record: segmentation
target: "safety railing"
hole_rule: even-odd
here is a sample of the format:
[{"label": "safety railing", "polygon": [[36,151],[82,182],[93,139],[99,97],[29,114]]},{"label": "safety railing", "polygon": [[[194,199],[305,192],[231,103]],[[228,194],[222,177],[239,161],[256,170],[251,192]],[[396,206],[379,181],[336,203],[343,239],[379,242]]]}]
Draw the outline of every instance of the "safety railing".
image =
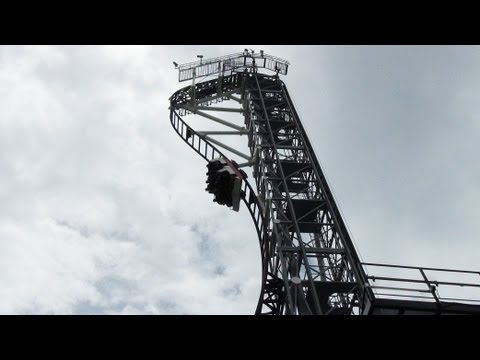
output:
[{"label": "safety railing", "polygon": [[[370,282],[367,286],[371,288],[376,298],[383,299],[394,299],[403,300],[435,302],[440,305],[444,302],[458,302],[475,305],[480,305],[480,271],[474,271],[424,267],[406,266],[375,263],[362,263],[367,273],[367,278]],[[371,271],[375,268],[373,272],[379,275],[371,275]]]},{"label": "safety railing", "polygon": [[263,53],[244,52],[210,59],[204,61],[202,60],[183,64],[178,66],[179,74],[179,82],[190,80],[196,78],[217,74],[219,75],[231,71],[239,71],[248,68],[261,68],[276,72],[283,75],[287,74],[289,64],[288,61]]}]

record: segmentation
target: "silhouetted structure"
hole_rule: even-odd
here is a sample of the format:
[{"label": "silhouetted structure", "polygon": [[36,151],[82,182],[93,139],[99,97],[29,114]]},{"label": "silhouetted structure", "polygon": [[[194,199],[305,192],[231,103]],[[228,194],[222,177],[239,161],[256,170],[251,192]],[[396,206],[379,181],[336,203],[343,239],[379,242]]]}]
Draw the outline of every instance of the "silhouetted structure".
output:
[{"label": "silhouetted structure", "polygon": [[[480,307],[475,300],[440,298],[438,287],[461,286],[473,289],[480,287],[479,272],[397,266],[393,265],[361,263],[312,147],[284,83],[278,76],[287,74],[289,62],[278,58],[246,49],[242,53],[206,60],[199,54],[200,61],[175,66],[179,71],[179,81],[192,80],[192,84],[175,92],[171,97],[170,117],[172,125],[183,140],[208,162],[207,190],[215,195],[214,201],[237,209],[241,198],[250,213],[257,231],[262,256],[262,288],[255,314],[343,314],[399,314],[480,313]],[[219,124],[220,130],[198,131],[186,124],[182,117],[194,113]],[[249,154],[245,154],[237,147],[230,146],[213,136],[247,135]],[[371,276],[366,273],[366,267],[393,270],[412,271],[419,276]],[[475,282],[438,281],[435,274],[444,272],[475,276]],[[243,126],[212,115],[211,111],[242,114],[244,121]],[[242,167],[252,167],[255,189],[248,181]],[[239,103],[242,108],[231,108],[211,105],[232,101]],[[239,164],[221,152],[219,147],[246,161]],[[210,77],[205,81],[194,83],[198,77]]]}]

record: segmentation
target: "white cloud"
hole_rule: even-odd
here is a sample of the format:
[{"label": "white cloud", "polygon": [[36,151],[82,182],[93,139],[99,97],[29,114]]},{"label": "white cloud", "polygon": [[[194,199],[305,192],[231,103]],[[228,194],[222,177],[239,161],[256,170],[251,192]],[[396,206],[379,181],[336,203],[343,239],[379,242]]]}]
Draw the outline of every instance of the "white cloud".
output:
[{"label": "white cloud", "polygon": [[[231,271],[229,262],[247,257],[241,254],[250,248],[238,242],[245,232],[233,235],[226,230],[239,220],[223,208],[214,208],[208,195],[203,193],[205,164],[180,143],[168,122],[168,98],[177,85],[166,87],[164,75],[166,66],[161,49],[147,47],[6,47],[1,49],[0,92],[3,96],[0,114],[0,168],[2,172],[0,219],[0,245],[2,256],[0,281],[3,294],[0,304],[0,313],[196,313],[252,312],[259,294],[255,291],[247,298],[237,298],[227,289],[247,280],[249,271]],[[256,239],[253,230],[246,233],[255,252]],[[223,232],[223,236],[200,239],[200,234]],[[229,244],[236,239],[239,246]]]}]

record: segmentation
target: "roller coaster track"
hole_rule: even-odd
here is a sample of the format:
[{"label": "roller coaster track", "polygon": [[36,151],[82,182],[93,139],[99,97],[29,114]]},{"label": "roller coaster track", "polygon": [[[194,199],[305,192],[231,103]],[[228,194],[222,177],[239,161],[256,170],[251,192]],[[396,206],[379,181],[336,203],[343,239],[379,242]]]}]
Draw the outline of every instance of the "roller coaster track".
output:
[{"label": "roller coaster track", "polygon": [[[265,292],[267,280],[267,262],[268,256],[267,239],[268,237],[264,213],[264,209],[248,180],[244,179],[242,183],[242,200],[245,204],[253,220],[259,241],[262,261],[262,277],[261,296],[255,313],[260,315],[262,306],[264,304],[271,309],[271,313],[279,313],[279,301],[269,294],[266,299],[262,299]],[[189,104],[190,100],[191,87],[186,87],[177,91],[171,98],[170,118],[172,126],[180,137],[198,154],[207,161],[220,157],[227,158],[224,154],[187,124],[181,117],[177,111],[182,110],[178,105]],[[237,87],[236,77],[234,77],[223,82],[228,86],[224,86],[222,94],[230,94],[237,93],[241,90]],[[227,100],[226,95],[220,95],[217,97],[210,100],[215,101]],[[198,83],[196,91],[198,95],[200,89],[205,87]],[[217,80],[213,84],[209,84],[211,88],[217,89]],[[201,101],[209,96],[206,95],[197,99]],[[185,114],[189,111],[182,111]]]},{"label": "roller coaster track", "polygon": [[[321,183],[324,179],[315,158],[307,149],[310,145],[291,103],[286,87],[276,76],[269,76],[251,72],[234,74],[183,88],[174,93],[170,99],[170,120],[175,131],[191,148],[207,161],[220,157],[227,158],[206,136],[196,131],[183,120],[182,116],[199,111],[214,103],[230,99],[232,95],[240,95],[244,108],[245,123],[249,132],[249,145],[252,155],[259,154],[254,172],[258,191],[265,197],[268,192],[267,201],[260,199],[247,179],[243,181],[241,197],[253,219],[260,245],[262,264],[262,284],[260,297],[255,314],[320,314],[326,312],[351,313],[354,306],[359,306],[359,295],[363,289],[356,279],[366,279],[358,260],[348,249],[354,245],[345,246],[335,238],[341,233],[343,238],[346,231],[328,189]],[[321,240],[317,239],[316,245],[306,244],[301,233],[319,233],[334,224],[338,224],[336,232],[330,231],[329,238],[325,235],[323,240],[331,242],[327,245],[319,245]],[[274,96],[279,98],[288,119],[265,121],[265,118],[276,116],[267,108]],[[333,293],[338,293],[336,308],[326,304],[329,299],[318,299],[318,284],[328,282],[330,286],[329,296]],[[309,215],[327,206],[333,211],[323,211],[324,224],[312,219]],[[325,269],[317,269],[317,274],[312,274],[311,257],[316,259]],[[285,133],[293,134],[294,141],[277,141]],[[275,179],[267,173],[280,175],[280,179]],[[284,145],[286,152],[276,149]],[[261,180],[262,176],[271,179],[266,182]],[[299,206],[306,205],[307,209],[299,210]],[[289,166],[287,175],[283,170]],[[196,97],[192,102],[193,91]],[[351,263],[359,264],[352,267]],[[323,282],[318,280],[323,276]]]},{"label": "roller coaster track", "polygon": [[[437,286],[455,286],[480,288],[480,284],[463,283],[433,280],[427,276],[427,272],[446,272],[476,275],[480,272],[403,266],[361,262],[350,237],[318,161],[286,87],[277,74],[286,74],[289,64],[277,58],[243,53],[179,66],[179,81],[194,79],[193,83],[175,92],[170,98],[170,123],[183,141],[206,161],[221,158],[238,166],[252,166],[255,188],[244,175],[241,190],[241,198],[252,218],[259,241],[262,269],[261,290],[255,314],[346,315],[394,313],[398,314],[419,313],[480,313],[480,305],[466,303],[478,301],[462,299],[463,303],[445,301],[454,298],[440,298]],[[193,129],[182,117],[191,114],[198,114],[236,131],[202,131]],[[418,270],[421,279],[376,276],[367,275],[363,266],[382,268]],[[214,134],[247,135],[250,156],[207,135]],[[208,114],[205,110],[237,112],[243,114],[244,128]],[[241,109],[210,106],[230,99],[241,104]],[[221,151],[220,147],[249,161],[239,165]],[[196,71],[205,76],[218,73],[217,78],[195,83]],[[276,71],[276,76],[259,73],[255,60],[268,70]],[[406,284],[425,285],[424,289],[396,286],[399,281]],[[387,295],[378,291],[391,290]]]}]

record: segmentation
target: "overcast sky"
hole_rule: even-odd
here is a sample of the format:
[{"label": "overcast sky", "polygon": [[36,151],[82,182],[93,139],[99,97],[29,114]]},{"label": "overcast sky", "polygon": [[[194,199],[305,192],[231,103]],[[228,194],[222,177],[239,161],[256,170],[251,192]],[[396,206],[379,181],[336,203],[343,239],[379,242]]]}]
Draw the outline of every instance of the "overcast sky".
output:
[{"label": "overcast sky", "polygon": [[480,146],[480,47],[469,46],[236,46],[0,46],[0,314],[253,314],[260,290],[260,255],[254,227],[243,204],[239,214],[213,203],[211,195],[205,192],[205,163],[177,137],[169,123],[168,97],[180,87],[172,61],[182,63],[196,60],[197,53],[209,58],[253,48],[290,61],[289,74],[284,78],[363,261],[480,270],[477,259],[480,252],[480,171],[478,157]]}]

